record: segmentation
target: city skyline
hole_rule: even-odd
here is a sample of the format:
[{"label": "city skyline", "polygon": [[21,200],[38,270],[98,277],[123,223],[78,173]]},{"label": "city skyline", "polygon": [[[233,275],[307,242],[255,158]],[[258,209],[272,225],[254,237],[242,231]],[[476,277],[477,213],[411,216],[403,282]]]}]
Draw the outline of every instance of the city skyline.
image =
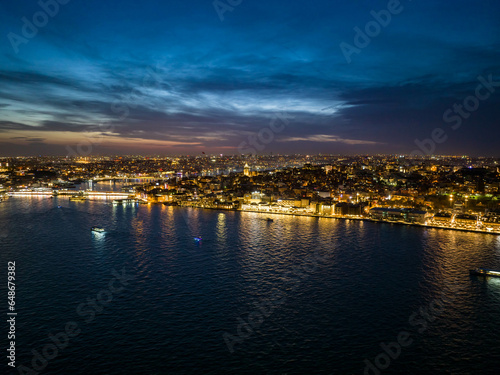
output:
[{"label": "city skyline", "polygon": [[[68,198],[74,202],[113,200],[113,206],[125,204],[158,204],[196,208],[276,214],[299,215],[326,218],[368,220],[374,222],[393,222],[431,227],[471,231],[496,234],[500,233],[500,158],[444,157],[409,158],[398,156],[344,156],[324,155],[260,156],[253,158],[242,156],[205,156],[194,157],[50,157],[0,158],[0,193],[12,198]],[[95,184],[107,182],[112,189],[116,182],[128,181],[128,186],[120,191],[94,191]]]},{"label": "city skyline", "polygon": [[216,154],[322,153],[333,154],[456,154],[498,156],[500,101],[499,28],[500,5],[492,0],[474,4],[463,1],[448,4],[431,2],[393,1],[344,3],[320,1],[313,5],[272,1],[261,4],[244,1],[194,1],[183,4],[152,2],[146,8],[128,0],[120,6],[89,1],[43,1],[39,2],[2,3],[0,9],[6,16],[0,28],[4,40],[0,44],[0,156],[60,155],[79,156],[121,154],[200,155],[204,152]]},{"label": "city skyline", "polygon": [[196,0],[178,1],[17,0],[0,2],[0,262],[4,265],[4,373],[67,375],[72,374],[365,374],[497,374],[500,363],[500,151],[500,1],[464,1],[407,0],[305,1]]}]

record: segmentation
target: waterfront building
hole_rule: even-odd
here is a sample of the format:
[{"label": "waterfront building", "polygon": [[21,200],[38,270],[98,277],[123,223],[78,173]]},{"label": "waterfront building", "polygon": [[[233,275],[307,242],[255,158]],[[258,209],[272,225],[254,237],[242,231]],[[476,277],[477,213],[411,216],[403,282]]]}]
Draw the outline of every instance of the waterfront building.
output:
[{"label": "waterfront building", "polygon": [[478,221],[478,219],[477,215],[461,214],[457,214],[455,217],[455,222],[456,224],[471,225],[476,225]]},{"label": "waterfront building", "polygon": [[433,217],[433,221],[438,224],[451,224],[452,220],[452,216],[450,213],[442,212],[438,212],[440,213],[436,213]]}]

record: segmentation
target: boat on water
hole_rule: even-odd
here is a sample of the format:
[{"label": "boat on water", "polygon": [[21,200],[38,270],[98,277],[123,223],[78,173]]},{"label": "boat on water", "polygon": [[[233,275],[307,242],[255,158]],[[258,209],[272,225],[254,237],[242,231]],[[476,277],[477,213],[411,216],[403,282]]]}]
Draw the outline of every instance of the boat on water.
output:
[{"label": "boat on water", "polygon": [[163,205],[168,206],[178,206],[178,203],[176,202],[163,202]]},{"label": "boat on water", "polygon": [[469,271],[471,275],[480,276],[485,276],[500,277],[500,271],[487,269],[483,268],[475,268],[477,269],[473,269],[469,270]]},{"label": "boat on water", "polygon": [[194,240],[197,242],[201,242],[202,241],[202,237],[194,237]]},{"label": "boat on water", "polygon": [[267,222],[273,222],[274,220],[270,218],[267,218]]},{"label": "boat on water", "polygon": [[91,230],[92,232],[101,233],[105,232],[105,229],[104,228],[96,227],[92,227]]},{"label": "boat on water", "polygon": [[113,206],[114,205],[118,205],[131,204],[137,203],[137,200],[133,199],[116,199],[112,201]]},{"label": "boat on water", "polygon": [[70,201],[86,201],[87,198],[84,196],[78,195],[74,195],[69,198]]}]

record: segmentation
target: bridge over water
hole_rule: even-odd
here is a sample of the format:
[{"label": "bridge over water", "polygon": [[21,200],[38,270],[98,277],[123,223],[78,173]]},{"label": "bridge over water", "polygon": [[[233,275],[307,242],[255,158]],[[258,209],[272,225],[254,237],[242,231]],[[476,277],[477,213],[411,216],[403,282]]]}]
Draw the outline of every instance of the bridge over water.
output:
[{"label": "bridge over water", "polygon": [[61,196],[65,196],[69,197],[74,196],[81,196],[90,199],[124,199],[135,196],[132,194],[120,192],[111,192],[89,191],[83,191],[79,192],[73,191],[52,191],[48,190],[40,191],[22,190],[24,191],[20,191],[8,192],[7,195],[11,197],[33,197],[37,196],[42,197]]}]

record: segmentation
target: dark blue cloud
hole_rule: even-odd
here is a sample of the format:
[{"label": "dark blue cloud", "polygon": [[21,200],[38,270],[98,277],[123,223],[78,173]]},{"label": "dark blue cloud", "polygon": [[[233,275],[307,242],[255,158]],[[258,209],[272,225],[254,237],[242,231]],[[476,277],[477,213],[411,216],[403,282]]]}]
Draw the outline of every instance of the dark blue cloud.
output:
[{"label": "dark blue cloud", "polygon": [[0,9],[5,21],[0,25],[0,144],[2,154],[64,153],[65,146],[77,144],[92,134],[101,134],[101,140],[93,151],[97,153],[155,152],[170,153],[212,151],[234,153],[241,151],[241,143],[269,128],[278,114],[285,113],[291,118],[284,128],[274,132],[272,141],[266,143],[260,152],[315,152],[354,153],[365,152],[408,153],[415,149],[415,140],[428,138],[436,127],[447,129],[448,140],[439,146],[436,153],[498,154],[500,88],[483,101],[458,130],[452,130],[443,120],[444,112],[474,93],[480,76],[492,75],[500,82],[500,3],[490,0],[474,4],[465,0],[446,2],[400,0],[400,13],[392,15],[389,23],[347,62],[339,44],[343,42],[355,46],[355,26],[363,29],[373,18],[372,11],[383,13],[391,1],[271,1],[261,2],[244,0],[220,19],[211,0],[164,2],[72,0],[58,9],[32,38],[23,34],[23,17],[31,21],[42,8],[34,1],[1,2]]}]

